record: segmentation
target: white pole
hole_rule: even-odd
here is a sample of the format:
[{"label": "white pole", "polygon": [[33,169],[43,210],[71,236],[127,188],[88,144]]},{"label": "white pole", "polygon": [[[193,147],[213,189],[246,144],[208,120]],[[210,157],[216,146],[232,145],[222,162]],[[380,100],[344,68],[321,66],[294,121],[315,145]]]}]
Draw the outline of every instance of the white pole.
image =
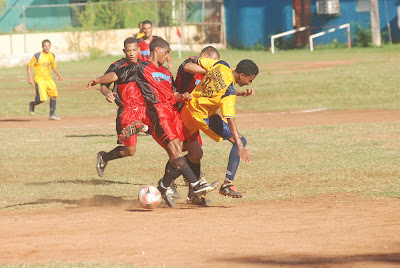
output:
[{"label": "white pole", "polygon": [[304,26],[297,29],[292,30],[277,34],[271,36],[271,51],[273,55],[275,52],[274,40],[277,38],[292,34],[297,33],[295,32],[303,31],[309,28],[308,26]]}]

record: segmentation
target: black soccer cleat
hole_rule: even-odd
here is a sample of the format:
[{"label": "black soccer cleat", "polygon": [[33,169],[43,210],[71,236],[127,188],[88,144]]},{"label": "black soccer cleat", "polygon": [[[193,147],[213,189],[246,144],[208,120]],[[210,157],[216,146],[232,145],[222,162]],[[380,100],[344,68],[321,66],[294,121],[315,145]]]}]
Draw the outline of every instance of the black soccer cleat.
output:
[{"label": "black soccer cleat", "polygon": [[232,197],[233,198],[242,198],[243,196],[243,194],[237,190],[235,186],[232,184],[222,184],[220,188],[219,193],[223,195]]},{"label": "black soccer cleat", "polygon": [[217,187],[218,183],[218,181],[216,181],[212,183],[207,183],[201,184],[199,183],[195,186],[193,188],[192,186],[195,197],[201,197],[208,193],[209,192],[213,190]]},{"label": "black soccer cleat", "polygon": [[148,131],[148,126],[140,121],[138,119],[131,124],[122,129],[121,134],[117,136],[119,140],[123,140],[128,138],[131,136],[136,134],[140,132],[144,132]]},{"label": "black soccer cleat", "polygon": [[97,160],[96,169],[98,176],[103,177],[104,175],[104,170],[107,165],[107,162],[103,160],[103,155],[107,152],[103,151],[99,151],[97,155]]},{"label": "black soccer cleat", "polygon": [[206,206],[212,202],[212,201],[203,197],[194,197],[196,196],[190,197],[188,195],[186,199],[187,203],[187,204],[192,205],[202,206]]},{"label": "black soccer cleat", "polygon": [[180,193],[177,190],[177,186],[173,181],[170,185],[170,187],[173,193],[172,196],[175,199],[180,199],[181,197]]},{"label": "black soccer cleat", "polygon": [[162,196],[162,197],[166,203],[169,207],[175,207],[176,205],[176,204],[172,196],[173,195],[173,191],[172,191],[171,187],[167,187],[165,188],[162,184],[162,179],[160,179],[158,183],[158,187],[157,187],[160,192]]}]

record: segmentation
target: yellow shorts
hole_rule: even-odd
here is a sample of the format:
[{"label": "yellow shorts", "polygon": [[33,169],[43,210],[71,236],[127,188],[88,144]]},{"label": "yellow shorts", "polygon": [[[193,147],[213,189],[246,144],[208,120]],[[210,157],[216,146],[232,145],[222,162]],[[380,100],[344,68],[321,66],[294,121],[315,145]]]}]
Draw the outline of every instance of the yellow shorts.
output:
[{"label": "yellow shorts", "polygon": [[204,133],[212,139],[217,142],[228,139],[232,137],[232,135],[227,123],[226,119],[221,118],[218,114],[214,114],[209,118],[203,119],[194,117],[184,105],[181,112],[181,119],[184,125],[187,129],[191,136],[195,132],[199,130],[203,131]]},{"label": "yellow shorts", "polygon": [[54,81],[52,80],[48,80],[50,81],[42,81],[36,82],[35,80],[35,86],[36,92],[35,101],[46,101],[48,97],[57,97],[58,95],[58,93],[56,85]]}]

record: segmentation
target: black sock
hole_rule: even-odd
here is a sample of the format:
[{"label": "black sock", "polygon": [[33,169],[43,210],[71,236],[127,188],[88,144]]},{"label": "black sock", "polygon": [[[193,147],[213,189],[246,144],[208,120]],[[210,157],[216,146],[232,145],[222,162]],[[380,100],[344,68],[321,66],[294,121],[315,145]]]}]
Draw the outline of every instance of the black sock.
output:
[{"label": "black sock", "polygon": [[56,100],[50,99],[50,116],[54,115],[55,114],[56,104]]},{"label": "black sock", "polygon": [[197,179],[201,178],[200,177],[200,170],[201,166],[202,165],[193,163],[187,158],[189,157],[185,156],[186,159],[188,164],[192,170]]},{"label": "black sock", "polygon": [[104,161],[108,162],[108,161],[116,159],[121,158],[123,157],[121,153],[125,148],[124,146],[118,146],[109,152],[104,154],[102,158],[103,158]]},{"label": "black sock", "polygon": [[35,100],[36,101],[32,101],[32,102],[35,106],[40,104],[43,102],[39,101]]},{"label": "black sock", "polygon": [[162,179],[162,182],[165,187],[166,187],[170,186],[173,181],[181,175],[181,174],[177,168],[176,168],[168,161],[165,167],[165,173]]},{"label": "black sock", "polygon": [[198,180],[194,174],[192,170],[188,164],[186,158],[184,157],[178,157],[180,158],[176,158],[174,161],[176,167],[186,180],[193,185],[198,183]]}]

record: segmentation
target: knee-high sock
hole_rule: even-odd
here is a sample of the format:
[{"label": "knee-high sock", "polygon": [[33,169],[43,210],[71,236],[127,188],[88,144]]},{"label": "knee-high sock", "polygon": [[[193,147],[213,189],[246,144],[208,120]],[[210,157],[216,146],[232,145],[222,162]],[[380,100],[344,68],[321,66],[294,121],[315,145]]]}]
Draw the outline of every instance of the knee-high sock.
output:
[{"label": "knee-high sock", "polygon": [[197,164],[193,163],[189,160],[187,156],[185,156],[186,159],[188,164],[192,170],[197,179],[201,178],[200,177],[200,174],[201,164]]},{"label": "knee-high sock", "polygon": [[[236,143],[233,143],[230,153],[229,158],[226,174],[226,179],[230,180],[228,181],[233,181],[235,177],[236,173],[237,170],[240,163],[240,159],[238,153],[238,147]],[[244,146],[246,146],[247,142],[248,141],[244,138],[246,137],[241,137],[241,140]]]},{"label": "knee-high sock", "polygon": [[50,116],[54,115],[55,114],[56,106],[56,100],[50,99]]},{"label": "knee-high sock", "polygon": [[103,160],[107,162],[111,160],[118,159],[123,157],[121,153],[125,148],[124,146],[118,146],[109,152],[104,154],[103,156]]},{"label": "knee-high sock", "polygon": [[168,161],[165,167],[165,172],[163,177],[162,180],[163,185],[166,187],[170,186],[173,181],[181,175],[181,172],[176,168]]},{"label": "knee-high sock", "polygon": [[186,158],[184,157],[178,157],[180,158],[176,158],[174,161],[176,167],[183,176],[191,185],[193,187],[199,183],[198,179],[195,175],[187,162]]}]

